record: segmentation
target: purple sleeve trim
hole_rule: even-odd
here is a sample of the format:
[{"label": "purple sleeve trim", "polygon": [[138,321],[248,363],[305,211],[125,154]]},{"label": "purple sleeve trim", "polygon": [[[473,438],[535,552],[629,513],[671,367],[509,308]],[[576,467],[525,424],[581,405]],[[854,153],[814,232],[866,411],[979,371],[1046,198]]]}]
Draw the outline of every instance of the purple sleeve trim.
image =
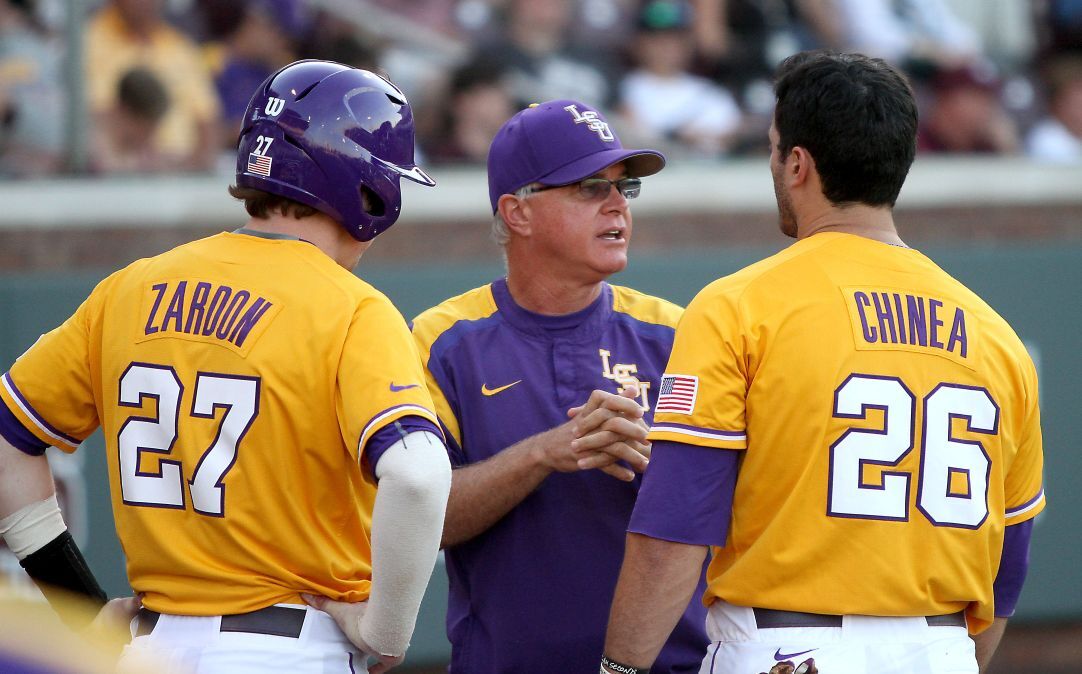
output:
[{"label": "purple sleeve trim", "polygon": [[996,617],[1009,617],[1013,615],[1027,574],[1029,562],[1029,549],[1033,523],[1033,518],[1018,524],[1006,526],[1000,566],[993,586]]},{"label": "purple sleeve trim", "polygon": [[653,445],[650,464],[645,473],[627,531],[676,542],[699,545],[724,546],[728,534],[740,452],[731,450],[711,448],[670,441],[655,441]]},{"label": "purple sleeve trim", "polygon": [[11,410],[0,399],[0,435],[13,446],[28,455],[39,456],[45,453],[48,444],[42,441],[24,427]]},{"label": "purple sleeve trim", "polygon": [[25,411],[36,420],[47,433],[52,435],[60,441],[69,443],[72,448],[78,447],[82,441],[64,433],[50,424],[35,411],[29,401],[25,398],[12,379],[9,372],[3,375],[4,383],[7,387],[10,393],[20,401],[24,407]]},{"label": "purple sleeve trim", "polygon": [[364,449],[363,464],[366,470],[375,480],[375,473],[378,462],[384,453],[394,444],[410,433],[428,431],[439,437],[444,436],[439,428],[432,422],[424,417],[409,415],[400,418],[376,431],[368,440]]}]

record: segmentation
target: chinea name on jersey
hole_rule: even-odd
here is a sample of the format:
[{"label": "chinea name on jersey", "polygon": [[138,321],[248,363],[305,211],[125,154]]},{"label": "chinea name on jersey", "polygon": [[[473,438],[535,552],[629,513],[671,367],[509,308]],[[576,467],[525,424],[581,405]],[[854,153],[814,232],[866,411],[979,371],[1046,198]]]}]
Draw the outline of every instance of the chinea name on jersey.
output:
[{"label": "chinea name on jersey", "polygon": [[851,299],[850,312],[859,322],[859,335],[867,344],[906,345],[939,349],[959,358],[966,358],[970,349],[965,310],[942,300],[913,294],[902,294],[887,290],[862,288],[846,290]]},{"label": "chinea name on jersey", "polygon": [[144,331],[147,336],[161,332],[168,332],[211,337],[230,342],[239,348],[273,304],[265,298],[256,296],[244,289],[234,289],[225,285],[179,280],[155,284],[151,288],[155,296],[147,314]]}]

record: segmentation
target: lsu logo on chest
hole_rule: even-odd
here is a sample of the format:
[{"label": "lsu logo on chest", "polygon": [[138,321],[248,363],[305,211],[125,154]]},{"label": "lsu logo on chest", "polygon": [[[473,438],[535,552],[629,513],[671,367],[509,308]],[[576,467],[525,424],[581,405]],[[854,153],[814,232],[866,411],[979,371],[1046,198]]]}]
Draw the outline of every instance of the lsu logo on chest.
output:
[{"label": "lsu logo on chest", "polygon": [[650,381],[641,381],[637,376],[637,363],[622,363],[610,364],[611,352],[605,349],[598,349],[602,364],[602,377],[612,380],[617,384],[617,392],[628,386],[634,386],[638,392],[637,397],[645,412],[650,410],[648,394],[651,385]]}]

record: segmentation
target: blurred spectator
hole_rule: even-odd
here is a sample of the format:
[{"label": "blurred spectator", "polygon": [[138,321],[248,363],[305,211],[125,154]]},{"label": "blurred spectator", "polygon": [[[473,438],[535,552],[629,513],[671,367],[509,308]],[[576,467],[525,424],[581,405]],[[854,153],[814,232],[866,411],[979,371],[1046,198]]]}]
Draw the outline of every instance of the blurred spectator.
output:
[{"label": "blurred spectator", "polygon": [[430,162],[485,164],[492,139],[503,123],[515,113],[516,109],[504,80],[505,70],[500,64],[485,61],[468,63],[460,67],[452,74],[442,113],[442,120],[436,131],[422,149]]},{"label": "blurred spectator", "polygon": [[921,115],[922,123],[918,137],[918,150],[923,152],[984,153],[1009,154],[1018,151],[1020,143],[1017,126],[1002,103],[1000,95],[1002,83],[991,63],[982,61],[960,67],[941,71],[932,81],[932,98],[925,113]]},{"label": "blurred spectator", "polygon": [[381,66],[381,50],[374,40],[352,32],[327,32],[316,30],[310,43],[304,48],[303,57],[329,60],[387,75]]},{"label": "blurred spectator", "polygon": [[[423,26],[448,36],[457,36],[461,26],[458,18],[458,7],[464,3],[453,0],[367,0],[367,4],[389,11],[419,26]],[[489,13],[487,3],[480,2],[481,10],[484,14],[484,20],[487,20]]]},{"label": "blurred spectator", "polygon": [[59,169],[64,127],[64,98],[60,80],[60,60],[59,49],[36,23],[31,12],[29,0],[0,0],[0,176],[33,177],[51,173]]},{"label": "blurred spectator", "polygon": [[570,26],[571,43],[596,50],[603,50],[616,54],[625,49],[634,32],[642,0],[576,0],[573,9],[573,19]]},{"label": "blurred spectator", "polygon": [[148,69],[135,68],[124,75],[119,82],[113,108],[100,118],[92,139],[91,170],[98,173],[119,174],[158,173],[171,171],[178,158],[163,153],[153,142],[161,122],[170,107],[169,97],[162,82]]},{"label": "blurred spectator", "polygon": [[774,99],[771,83],[775,66],[784,58],[800,50],[840,46],[843,26],[837,18],[833,0],[692,0],[696,18],[693,31],[701,71],[709,77],[725,85],[747,110],[763,115],[772,114]]},{"label": "blurred spectator", "polygon": [[835,0],[844,27],[845,41],[844,48],[887,60],[918,76],[925,76],[942,69],[955,69],[981,57],[981,47],[976,31],[957,17],[944,0]]},{"label": "blurred spectator", "polygon": [[221,117],[218,99],[209,73],[195,44],[165,22],[162,16],[162,0],[111,0],[89,22],[86,38],[86,59],[88,98],[97,124],[115,109],[119,80],[134,67],[144,67],[160,79],[166,90],[171,104],[154,137],[153,152],[178,158],[169,170],[209,170],[213,165],[217,148],[218,129]]},{"label": "blurred spectator", "polygon": [[477,59],[500,63],[509,67],[509,83],[512,93],[519,104],[564,98],[582,100],[592,104],[606,106],[612,103],[616,91],[610,85],[616,70],[612,53],[577,47],[569,43],[567,38],[574,7],[571,0],[508,0],[506,30],[498,40],[481,45]]},{"label": "blurred spectator", "polygon": [[1025,69],[1032,60],[1037,43],[1036,28],[1033,18],[1033,0],[947,0],[950,8],[956,17],[975,31],[984,56],[990,59],[1006,73],[1015,73]]},{"label": "blurred spectator", "polygon": [[754,0],[694,0],[694,8],[697,19],[694,27],[695,43],[699,54],[704,61],[705,72],[712,78],[725,84],[742,95],[745,88],[753,81],[768,81],[772,75],[772,65],[767,53],[771,24],[776,19],[775,4]]},{"label": "blurred spectator", "polygon": [[296,60],[294,37],[300,33],[302,21],[296,0],[203,0],[203,11],[208,13],[208,24],[214,29],[212,34],[220,47],[215,57],[215,85],[222,107],[222,114],[219,146],[231,149],[235,147],[240,122],[252,94],[266,78],[282,67]]},{"label": "blurred spectator", "polygon": [[628,125],[628,132],[640,138],[638,144],[663,145],[664,150],[673,154],[688,153],[703,156],[716,156],[727,151],[741,123],[741,112],[730,92],[689,72],[695,48],[691,33],[693,22],[692,7],[683,0],[652,0],[644,5],[640,13],[631,55],[638,66],[626,75],[620,86],[619,109]]},{"label": "blurred spectator", "polygon": [[1082,162],[1082,53],[1075,55],[1065,55],[1057,57],[1045,66],[1045,78],[1049,95],[1048,116],[1038,122],[1030,131],[1026,139],[1026,151],[1029,156],[1040,160],[1062,162]]},{"label": "blurred spectator", "polygon": [[1043,53],[1049,55],[1061,53],[1082,51],[1082,0],[1033,0],[1040,45]]},{"label": "blurred spectator", "polygon": [[[463,37],[475,42],[485,41],[494,37],[499,31],[499,17],[507,0],[456,0],[454,8],[455,21]],[[398,0],[385,0],[393,3]]]}]

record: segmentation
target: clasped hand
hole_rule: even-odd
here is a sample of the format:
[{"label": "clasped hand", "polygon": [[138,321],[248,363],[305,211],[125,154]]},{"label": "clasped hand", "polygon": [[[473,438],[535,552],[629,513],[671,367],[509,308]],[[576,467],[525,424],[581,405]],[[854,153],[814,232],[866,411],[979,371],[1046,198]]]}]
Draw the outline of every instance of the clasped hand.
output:
[{"label": "clasped hand", "polygon": [[565,450],[559,452],[552,467],[563,472],[596,469],[623,481],[633,481],[636,472],[642,473],[648,464],[651,446],[646,439],[649,428],[643,418],[644,410],[637,401],[638,389],[633,386],[627,386],[618,394],[595,389],[583,405],[568,410],[569,422],[560,428],[568,440]]}]

